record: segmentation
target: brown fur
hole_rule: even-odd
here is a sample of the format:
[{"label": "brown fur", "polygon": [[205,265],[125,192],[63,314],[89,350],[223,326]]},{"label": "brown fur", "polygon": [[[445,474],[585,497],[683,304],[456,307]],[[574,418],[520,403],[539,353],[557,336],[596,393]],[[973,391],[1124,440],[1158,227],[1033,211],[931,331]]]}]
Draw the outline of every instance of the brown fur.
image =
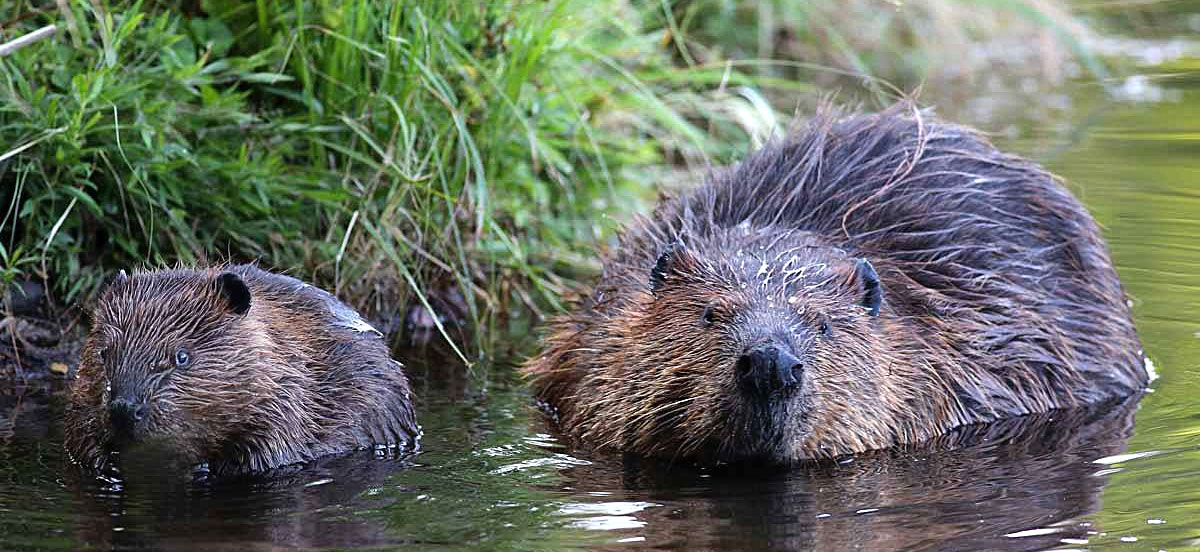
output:
[{"label": "brown fur", "polygon": [[[246,265],[220,268],[164,270],[118,278],[99,298],[66,417],[66,447],[76,461],[98,468],[118,441],[152,441],[163,443],[191,463],[207,463],[213,474],[252,472],[309,460],[323,455],[376,445],[414,446],[419,430],[414,418],[409,387],[401,365],[391,358],[383,338],[354,312],[328,293],[291,278]],[[110,401],[120,395],[147,406],[147,416],[131,436],[119,435],[110,418]],[[249,293],[249,309],[239,314],[237,293],[222,285],[222,274],[235,275]],[[190,359],[183,367],[173,364],[178,350],[185,349]]]},{"label": "brown fur", "polygon": [[[750,459],[785,462],[826,457],[924,441],[956,427],[1125,396],[1145,386],[1147,376],[1127,302],[1096,224],[1077,200],[1039,166],[996,150],[970,130],[932,120],[902,106],[878,115],[816,117],[805,131],[755,153],[737,167],[716,173],[701,187],[662,200],[651,218],[636,221],[621,237],[617,250],[604,256],[604,272],[593,292],[552,322],[545,352],[526,364],[539,398],[555,409],[564,431],[591,446],[663,457],[722,461]],[[752,397],[738,387],[738,360],[753,343],[776,342],[803,362],[802,384],[764,398]],[[883,304],[868,299],[873,273],[877,272]]]}]

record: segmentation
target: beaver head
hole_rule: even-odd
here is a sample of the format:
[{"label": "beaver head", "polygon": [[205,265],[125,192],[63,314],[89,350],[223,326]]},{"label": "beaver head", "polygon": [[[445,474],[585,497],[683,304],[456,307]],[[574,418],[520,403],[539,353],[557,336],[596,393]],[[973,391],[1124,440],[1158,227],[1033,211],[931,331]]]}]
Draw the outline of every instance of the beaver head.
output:
[{"label": "beaver head", "polygon": [[[619,411],[623,422],[599,424],[591,428],[592,434],[626,450],[681,457],[715,455],[715,460],[762,459],[780,461],[824,457],[885,442],[893,436],[899,394],[889,370],[892,353],[881,320],[887,317],[883,287],[872,263],[826,243],[811,234],[789,230],[736,229],[722,235],[667,245],[646,274],[649,293],[625,311],[633,321],[626,334],[613,338],[635,344],[618,353],[624,381],[605,398],[582,406],[576,420],[598,419]],[[617,424],[622,434],[596,435]]]},{"label": "beaver head", "polygon": [[[252,292],[242,278],[232,272],[180,270],[117,276],[98,299],[91,330],[82,355],[70,420],[78,420],[67,432],[81,436],[73,450],[78,460],[98,463],[104,450],[145,442],[161,445],[187,460],[200,463],[217,454],[230,443],[270,439],[272,427],[303,419],[296,411],[295,380],[302,378],[272,345],[272,335],[264,329],[262,305],[252,314]],[[303,436],[304,424],[295,427]]]}]

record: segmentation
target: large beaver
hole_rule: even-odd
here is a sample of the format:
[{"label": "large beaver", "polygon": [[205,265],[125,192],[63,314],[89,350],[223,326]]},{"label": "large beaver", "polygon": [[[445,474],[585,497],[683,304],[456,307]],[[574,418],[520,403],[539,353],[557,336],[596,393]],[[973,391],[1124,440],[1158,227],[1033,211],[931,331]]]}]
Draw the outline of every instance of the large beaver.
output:
[{"label": "large beaver", "polygon": [[661,201],[651,218],[637,221],[621,237],[594,290],[553,322],[546,351],[526,364],[539,398],[555,409],[564,432],[592,446],[672,459],[793,462],[923,441],[955,427],[1127,396],[1146,385],[1147,373],[1127,301],[1095,222],[1062,185],[1034,163],[1000,152],[966,128],[931,120],[919,111],[901,106],[876,115],[820,115],[798,134],[753,154],[738,166],[716,173],[701,187]]},{"label": "large beaver", "polygon": [[293,278],[244,265],[220,268],[168,270],[121,275],[100,295],[66,416],[65,443],[74,460],[98,468],[109,451],[134,442],[153,441],[191,463],[206,464],[211,474],[236,474],[263,470],[364,446],[413,446],[419,434],[412,407],[409,386],[401,365],[391,358],[382,336],[355,312],[328,293]]}]

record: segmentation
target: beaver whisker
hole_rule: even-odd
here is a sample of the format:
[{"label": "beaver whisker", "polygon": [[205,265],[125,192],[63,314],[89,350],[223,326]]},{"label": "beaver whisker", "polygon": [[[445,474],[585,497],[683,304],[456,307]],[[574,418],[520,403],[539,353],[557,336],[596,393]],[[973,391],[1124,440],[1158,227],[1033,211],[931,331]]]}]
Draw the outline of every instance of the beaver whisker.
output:
[{"label": "beaver whisker", "polygon": [[673,409],[683,406],[685,406],[699,397],[686,397],[686,398],[664,405],[655,408],[651,410],[645,410],[640,412],[632,418],[627,421],[627,425],[636,424],[644,420],[648,420],[660,414],[666,413]]}]

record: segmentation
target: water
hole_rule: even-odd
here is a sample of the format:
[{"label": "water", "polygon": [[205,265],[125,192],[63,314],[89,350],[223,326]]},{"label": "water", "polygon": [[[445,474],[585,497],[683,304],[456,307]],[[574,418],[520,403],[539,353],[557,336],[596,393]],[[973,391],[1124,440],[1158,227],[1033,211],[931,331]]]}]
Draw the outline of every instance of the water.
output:
[{"label": "water", "polygon": [[138,465],[124,482],[97,481],[64,469],[61,450],[61,389],[41,387],[0,392],[0,550],[151,549],[246,550],[360,548],[537,550],[654,548],[687,550],[726,549],[1143,550],[1200,548],[1200,340],[1200,94],[1199,61],[1185,57],[1145,71],[1151,77],[1070,87],[1071,109],[1047,113],[1042,110],[972,121],[997,134],[999,144],[1041,160],[1068,180],[1104,226],[1123,280],[1134,299],[1138,326],[1159,378],[1144,397],[1090,411],[1059,413],[974,429],[925,447],[861,455],[842,464],[789,471],[743,473],[671,468],[573,451],[555,439],[510,368],[496,365],[487,384],[474,384],[443,363],[409,359],[423,401],[419,412],[426,431],[422,454],[408,460],[375,460],[369,453],[329,460],[267,480],[196,486],[156,472],[153,465]]}]

